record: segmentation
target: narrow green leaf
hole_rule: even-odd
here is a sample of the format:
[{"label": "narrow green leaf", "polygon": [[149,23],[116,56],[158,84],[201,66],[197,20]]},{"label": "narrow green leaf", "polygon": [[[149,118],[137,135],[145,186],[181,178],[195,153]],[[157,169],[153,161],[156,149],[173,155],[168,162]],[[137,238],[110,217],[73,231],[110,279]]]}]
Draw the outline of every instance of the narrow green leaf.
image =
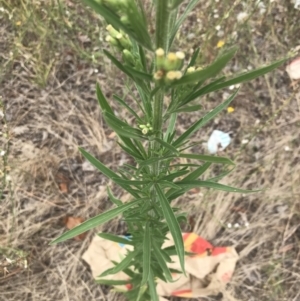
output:
[{"label": "narrow green leaf", "polygon": [[105,276],[118,273],[129,267],[133,263],[132,260],[137,256],[138,252],[138,250],[134,250],[136,251],[128,252],[128,253],[124,259],[114,267],[109,269],[108,269],[102,273],[99,277],[105,277]]},{"label": "narrow green leaf", "polygon": [[195,65],[196,63],[196,61],[200,51],[200,48],[199,47],[195,49],[190,61],[188,65],[187,69],[190,67]]},{"label": "narrow green leaf", "polygon": [[191,154],[186,154],[180,153],[179,157],[184,158],[191,159],[195,159],[208,162],[223,164],[235,165],[234,162],[229,159],[225,157],[220,157],[207,155]]},{"label": "narrow green leaf", "polygon": [[100,279],[95,279],[96,283],[104,285],[112,286],[116,286],[121,285],[131,284],[131,280],[116,280]]},{"label": "narrow green leaf", "polygon": [[79,147],[79,150],[82,154],[89,162],[106,176],[111,179],[113,178],[117,178],[118,176],[117,174],[112,171],[112,170],[108,168],[94,157],[83,149]]},{"label": "narrow green leaf", "polygon": [[138,10],[135,1],[129,1],[127,2],[127,6],[126,15],[127,15],[130,22],[131,26],[135,33],[138,38],[137,41],[139,43],[149,50],[152,50],[152,44],[150,36],[147,29],[146,19],[143,19],[143,15],[141,11]]},{"label": "narrow green leaf", "polygon": [[106,122],[117,134],[128,138],[137,139],[147,139],[142,135],[141,131],[130,126],[126,123],[118,119],[117,117],[112,114],[107,112],[103,112],[103,116]]},{"label": "narrow green leaf", "polygon": [[180,17],[175,24],[171,32],[169,43],[169,46],[170,48],[176,35],[178,30],[183,22],[187,17],[190,12],[194,9],[199,2],[199,0],[193,0],[189,1],[184,11]]},{"label": "narrow green leaf", "polygon": [[189,171],[189,170],[184,169],[186,170],[182,170],[175,172],[174,172],[165,176],[160,179],[162,180],[169,181],[173,181],[175,178],[180,177],[190,172]]},{"label": "narrow green leaf", "polygon": [[142,287],[141,285],[139,291],[136,301],[139,301],[143,295],[144,295],[147,290],[147,285],[143,285]]},{"label": "narrow green leaf", "polygon": [[136,154],[136,156],[138,156],[144,159],[144,153],[140,152],[138,148],[137,149],[136,144],[141,143],[137,140],[132,140],[134,141],[133,143],[131,139],[130,139],[126,137],[120,136],[121,139],[125,146],[131,150],[132,152]]},{"label": "narrow green leaf", "polygon": [[159,301],[159,299],[156,288],[156,282],[155,282],[152,270],[150,269],[149,277],[148,282],[149,288],[149,292],[151,299],[151,301]]},{"label": "narrow green leaf", "polygon": [[177,114],[176,113],[172,113],[170,117],[167,129],[164,137],[164,141],[168,141],[166,142],[171,143],[173,138],[175,134],[175,127],[177,118]]},{"label": "narrow green leaf", "polygon": [[138,47],[140,60],[143,67],[143,69],[146,73],[147,71],[147,62],[145,53],[143,47],[142,47],[139,45]]},{"label": "narrow green leaf", "polygon": [[172,2],[170,9],[172,9],[172,10],[176,8],[181,4],[183,4],[181,3],[185,0],[173,0],[173,4]]},{"label": "narrow green leaf", "polygon": [[134,243],[132,241],[120,236],[115,235],[107,233],[98,233],[97,235],[100,237],[117,243],[130,245],[134,245]]},{"label": "narrow green leaf", "polygon": [[125,74],[131,78],[131,79],[135,79],[134,78],[130,72],[126,69],[124,65],[115,58],[111,53],[104,49],[103,51],[106,56],[111,60],[113,64]]},{"label": "narrow green leaf", "polygon": [[154,140],[156,141],[167,149],[173,153],[177,156],[179,155],[179,151],[174,147],[170,144],[166,142],[159,138],[155,138]]},{"label": "narrow green leaf", "polygon": [[171,111],[170,113],[174,113],[187,112],[193,112],[201,110],[204,107],[201,105],[194,105],[192,106],[186,106],[177,108]]},{"label": "narrow green leaf", "polygon": [[[114,12],[108,8],[104,5],[95,0],[84,0],[85,3],[90,6],[93,10],[101,15],[106,19],[107,23],[112,25],[117,30],[121,29],[136,41],[145,47],[150,50],[152,50],[151,41],[148,33],[143,28],[143,35],[140,34],[141,30],[140,26],[138,26],[139,31],[138,32],[134,31],[130,28],[122,23],[119,16]],[[129,8],[129,13],[131,13],[132,12],[135,16],[135,13],[131,11],[133,10]],[[135,26],[133,29],[136,29]]]},{"label": "narrow green leaf", "polygon": [[161,186],[166,187],[172,188],[176,190],[180,189],[179,190],[183,189],[179,186],[170,181],[159,180],[158,182]]},{"label": "narrow green leaf", "polygon": [[108,221],[114,218],[119,215],[119,214],[140,203],[142,201],[140,200],[136,200],[129,203],[124,204],[118,207],[105,212],[84,222],[76,227],[66,232],[59,237],[53,240],[50,244],[55,244],[59,242],[61,242],[79,235]]},{"label": "narrow green leaf", "polygon": [[147,153],[145,148],[142,143],[138,140],[134,140],[135,145],[139,151],[142,157],[143,157],[143,161],[146,157],[147,159]]},{"label": "narrow green leaf", "polygon": [[216,107],[202,118],[198,121],[194,123],[191,127],[176,140],[173,144],[174,147],[178,147],[181,143],[188,139],[194,132],[198,130],[206,124],[211,120],[219,113],[229,105],[235,97],[239,90],[238,88],[237,91],[228,98],[227,100]]},{"label": "narrow green leaf", "polygon": [[137,70],[129,66],[124,66],[124,68],[126,68],[130,74],[132,74],[133,77],[138,78],[142,80],[147,80],[145,81],[151,82],[153,78],[154,77],[150,74],[143,72]]},{"label": "narrow green leaf", "polygon": [[158,86],[154,88],[150,93],[150,99],[152,99],[155,95],[161,88],[161,86]]},{"label": "narrow green leaf", "polygon": [[159,199],[163,212],[165,218],[172,236],[173,238],[179,259],[180,264],[183,271],[185,273],[184,251],[184,247],[183,240],[180,228],[172,209],[166,197],[161,189],[158,184],[155,184],[155,189],[159,198]]},{"label": "narrow green leaf", "polygon": [[[212,87],[217,84],[222,82],[227,78],[224,76],[215,80],[214,80],[210,83],[201,89],[199,90],[197,90],[198,88],[196,84],[193,88],[193,92],[189,92],[183,99],[184,100],[180,101],[179,107],[181,107],[187,104],[196,98],[204,94],[206,94],[206,90],[207,91]],[[197,94],[198,92],[199,94],[199,95]],[[197,92],[194,92],[195,91]],[[197,95],[199,96],[196,96]]]},{"label": "narrow green leaf", "polygon": [[248,193],[258,192],[262,190],[249,190],[241,189],[225,185],[213,182],[197,180],[191,180],[187,181],[179,181],[174,183],[180,186],[186,187],[190,189],[197,187],[201,187],[212,188],[216,190],[220,190],[228,192]]},{"label": "narrow green leaf", "polygon": [[184,178],[183,181],[195,180],[197,179],[211,166],[212,162],[207,162],[205,163],[199,167],[197,168]]},{"label": "narrow green leaf", "polygon": [[[137,113],[130,107],[129,106],[123,99],[116,95],[113,95],[113,98],[124,107],[135,117],[136,117],[137,120],[141,121],[141,120]],[[111,112],[109,113],[113,114],[113,112]]]},{"label": "narrow green leaf", "polygon": [[212,178],[207,179],[207,181],[212,182],[217,182],[232,172],[235,168],[234,166],[233,168],[226,170],[217,176]]},{"label": "narrow green leaf", "polygon": [[141,286],[145,285],[148,281],[150,272],[151,256],[151,243],[150,230],[149,223],[146,223],[144,236],[143,243],[143,273],[142,277]]},{"label": "narrow green leaf", "polygon": [[208,92],[214,91],[233,85],[252,80],[271,71],[275,69],[284,63],[287,59],[286,58],[278,61],[267,66],[251,71],[245,73],[237,76],[227,81],[223,82],[211,87],[210,91]]},{"label": "narrow green leaf", "polygon": [[112,202],[116,205],[119,206],[123,205],[123,202],[120,200],[114,197],[114,196],[110,188],[110,187],[107,186],[107,192],[109,197],[111,201]]},{"label": "narrow green leaf", "polygon": [[118,143],[119,146],[128,154],[134,158],[138,159],[139,160],[143,160],[143,159],[142,155],[138,152],[137,152],[134,150],[132,150],[121,143]]},{"label": "narrow green leaf", "polygon": [[162,252],[154,242],[153,246],[154,250],[154,254],[157,260],[160,267],[161,267],[166,278],[169,282],[173,282],[173,278],[168,267],[167,267],[165,255],[164,256]]},{"label": "narrow green leaf", "polygon": [[[118,175],[108,168],[98,160],[90,154],[83,149],[81,148],[79,148],[79,150],[82,154],[89,162],[106,176],[111,179],[116,178],[120,178]],[[136,198],[140,198],[140,195],[134,190],[129,187],[127,187],[124,185],[120,185],[121,187],[127,191]]]},{"label": "narrow green leaf", "polygon": [[107,101],[103,94],[99,84],[97,82],[96,87],[96,92],[98,101],[102,111],[106,111],[112,114],[113,114],[113,111]]},{"label": "narrow green leaf", "polygon": [[139,162],[139,166],[142,167],[152,164],[156,162],[158,162],[167,160],[177,157],[174,155],[169,155],[165,157],[153,157],[143,161]]},{"label": "narrow green leaf", "polygon": [[185,84],[202,81],[206,80],[209,78],[216,76],[226,65],[233,57],[235,54],[237,49],[234,47],[220,57],[215,60],[212,64],[205,68],[201,70],[186,74],[180,79],[171,84],[173,85],[171,86],[176,86],[180,85]]},{"label": "narrow green leaf", "polygon": [[284,63],[287,59],[283,59],[276,62],[265,67],[260,68],[237,76],[233,78],[226,81],[212,83],[206,86],[205,86],[191,95],[186,99],[189,101],[185,101],[185,103],[189,102],[205,94],[222,89],[223,88],[242,83],[248,81],[252,80],[273,70],[275,69]]},{"label": "narrow green leaf", "polygon": [[118,184],[132,185],[137,186],[148,184],[151,182],[148,180],[128,180],[120,178],[113,178],[112,180]]}]

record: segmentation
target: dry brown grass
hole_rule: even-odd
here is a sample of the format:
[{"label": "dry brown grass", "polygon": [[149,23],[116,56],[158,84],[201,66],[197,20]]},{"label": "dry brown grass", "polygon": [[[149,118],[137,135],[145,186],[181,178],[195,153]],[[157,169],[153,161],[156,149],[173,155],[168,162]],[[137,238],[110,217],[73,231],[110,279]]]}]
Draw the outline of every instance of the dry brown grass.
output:
[{"label": "dry brown grass", "polygon": [[[65,300],[75,301],[88,300],[120,300],[119,296],[95,284],[89,271],[80,258],[89,243],[92,233],[82,242],[71,241],[50,247],[49,242],[65,230],[62,220],[67,215],[90,218],[112,206],[107,198],[105,188],[111,184],[98,171],[88,170],[76,147],[82,146],[113,169],[130,159],[122,154],[115,141],[109,138],[110,132],[102,121],[95,97],[95,82],[99,81],[108,98],[117,91],[126,94],[119,73],[104,60],[98,51],[104,44],[97,38],[104,35],[96,18],[80,4],[69,1],[59,4],[48,1],[10,1],[0,4],[11,12],[11,20],[4,12],[0,16],[0,33],[1,95],[6,106],[6,116],[11,134],[9,161],[12,190],[6,185],[0,208],[0,262],[7,257],[22,261],[8,267],[9,274],[0,274],[0,300],[48,301]],[[177,201],[190,213],[190,220],[194,231],[216,244],[235,245],[241,257],[231,285],[224,294],[223,300],[300,300],[299,289],[300,282],[299,259],[300,168],[299,157],[300,96],[290,83],[283,66],[271,74],[245,85],[234,102],[235,112],[230,114],[225,112],[196,136],[194,140],[206,140],[213,128],[233,132],[233,142],[226,152],[237,164],[237,168],[221,182],[249,189],[266,188],[263,192],[244,196],[204,190]],[[202,43],[204,56],[199,63],[203,63],[217,53],[216,43],[221,39],[214,28],[221,18],[213,18],[216,13],[221,16],[232,7],[232,15],[220,24],[228,45],[236,41],[240,47],[239,55],[226,72],[259,66],[283,55],[298,44],[295,37],[300,28],[295,10],[288,4],[275,3],[266,5],[267,13],[260,17],[255,7],[249,20],[242,26],[236,24],[236,14],[250,5],[250,1],[236,1],[233,7],[229,1],[217,2],[204,2],[191,15],[178,43],[187,50]],[[209,110],[219,102],[228,90],[203,99],[204,110]],[[100,229],[120,234],[126,231],[121,220],[116,220]],[[180,132],[198,116],[194,115],[181,115]],[[64,193],[58,188],[61,182],[68,184],[68,193]],[[210,43],[204,44],[202,34],[209,31]],[[240,223],[240,228],[227,228],[228,223]],[[121,190],[114,187],[115,194],[126,199]],[[24,257],[28,259],[28,269],[24,268]],[[244,138],[250,140],[246,146],[241,143]],[[237,31],[237,38],[230,34]],[[194,31],[195,37],[187,36]],[[211,175],[218,171],[212,168]],[[244,226],[246,219],[250,225]],[[80,14],[89,17],[79,18]]]}]

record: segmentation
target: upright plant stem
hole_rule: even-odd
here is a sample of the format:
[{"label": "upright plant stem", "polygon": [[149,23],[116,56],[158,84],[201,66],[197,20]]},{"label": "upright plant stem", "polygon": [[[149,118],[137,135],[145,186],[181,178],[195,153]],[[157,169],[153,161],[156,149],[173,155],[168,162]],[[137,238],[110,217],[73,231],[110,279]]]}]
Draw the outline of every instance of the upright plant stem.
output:
[{"label": "upright plant stem", "polygon": [[[164,92],[165,91],[161,90],[156,94],[154,101],[153,108],[153,128],[156,138],[162,138],[162,134],[163,116],[163,106]],[[155,176],[158,176],[160,171],[160,162],[154,162],[152,166],[152,171]],[[153,156],[157,156],[158,155],[154,153],[158,150],[159,150],[160,146],[158,142],[154,141],[151,146],[153,151]]]},{"label": "upright plant stem", "polygon": [[[168,47],[170,18],[170,13],[168,8],[169,4],[169,0],[157,0],[156,21],[156,49],[160,48],[164,49],[165,53],[169,52],[168,51]],[[164,89],[161,88],[156,94],[154,99],[153,108],[153,128],[156,138],[162,138],[163,114]],[[155,176],[158,176],[160,171],[160,164],[161,163],[157,162],[152,165],[152,171]],[[153,151],[153,155],[156,156],[155,151],[159,150],[160,146],[158,142],[153,142],[150,147],[151,147]]]}]

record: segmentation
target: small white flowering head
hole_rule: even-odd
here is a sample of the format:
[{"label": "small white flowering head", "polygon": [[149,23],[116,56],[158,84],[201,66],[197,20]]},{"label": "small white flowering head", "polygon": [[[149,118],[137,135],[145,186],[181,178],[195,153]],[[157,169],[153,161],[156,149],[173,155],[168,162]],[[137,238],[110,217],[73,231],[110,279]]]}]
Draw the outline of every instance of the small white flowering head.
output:
[{"label": "small white flowering head", "polygon": [[246,21],[247,17],[248,19],[248,14],[245,12],[241,12],[237,15],[237,19],[238,23],[242,23],[242,22]]},{"label": "small white flowering head", "polygon": [[168,71],[176,70],[180,62],[177,57],[175,53],[171,52],[167,54],[167,57],[164,64],[164,69]]},{"label": "small white flowering head", "polygon": [[192,66],[188,68],[187,71],[188,75],[190,73],[196,72],[194,71],[196,70],[194,66]]},{"label": "small white flowering head", "polygon": [[184,52],[180,51],[176,52],[176,57],[180,60],[184,60],[185,56]]}]

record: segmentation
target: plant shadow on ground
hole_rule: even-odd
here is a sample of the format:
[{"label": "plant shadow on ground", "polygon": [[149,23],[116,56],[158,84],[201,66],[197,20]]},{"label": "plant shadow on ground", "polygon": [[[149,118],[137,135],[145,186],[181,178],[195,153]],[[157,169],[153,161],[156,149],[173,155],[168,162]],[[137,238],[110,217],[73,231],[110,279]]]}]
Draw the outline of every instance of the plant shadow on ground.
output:
[{"label": "plant shadow on ground", "polygon": [[[96,300],[120,300],[120,296],[107,288],[95,284],[88,269],[80,259],[94,233],[89,233],[84,241],[72,241],[49,247],[49,242],[65,230],[63,220],[67,215],[88,218],[107,210],[111,205],[106,196],[106,186],[110,185],[118,197],[125,201],[130,198],[84,162],[77,149],[81,145],[113,169],[131,160],[117,147],[115,139],[102,120],[95,96],[95,82],[99,82],[109,100],[114,93],[123,94],[130,103],[133,96],[123,84],[121,75],[102,57],[101,48],[108,48],[104,41],[105,31],[100,19],[80,3],[71,1],[20,1],[6,0],[1,3],[0,21],[3,25],[0,30],[1,49],[0,64],[1,95],[6,108],[10,150],[8,158],[10,182],[4,185],[0,209],[0,267],[7,257],[15,262],[6,267],[8,272],[0,269],[1,298],[8,300]],[[194,141],[206,141],[214,128],[232,133],[233,139],[225,154],[236,160],[237,168],[221,182],[249,189],[266,188],[263,192],[246,196],[203,190],[188,194],[177,201],[189,214],[190,229],[217,245],[235,245],[241,256],[233,279],[223,296],[223,300],[297,300],[300,282],[299,269],[300,157],[299,153],[300,135],[300,96],[288,78],[283,67],[244,86],[233,104],[234,113],[224,112],[194,137]],[[299,13],[289,4],[269,3],[264,6],[254,6],[252,1],[224,1],[202,1],[190,16],[177,39],[180,46],[188,54],[192,48],[201,46],[203,56],[198,61],[199,65],[211,60],[222,50],[217,47],[225,43],[224,48],[237,43],[240,49],[234,61],[224,70],[226,74],[256,67],[280,57],[297,45],[296,36],[300,32]],[[201,100],[205,111],[209,110],[230,93],[230,88]],[[121,234],[127,232],[120,218],[108,224],[98,230]],[[198,116],[181,114],[178,131],[184,131]],[[249,18],[237,24],[237,16],[244,11],[248,12]],[[194,151],[206,151],[201,143]],[[217,166],[211,170],[210,176],[219,171]],[[126,118],[125,112],[121,111],[120,115]]]}]

